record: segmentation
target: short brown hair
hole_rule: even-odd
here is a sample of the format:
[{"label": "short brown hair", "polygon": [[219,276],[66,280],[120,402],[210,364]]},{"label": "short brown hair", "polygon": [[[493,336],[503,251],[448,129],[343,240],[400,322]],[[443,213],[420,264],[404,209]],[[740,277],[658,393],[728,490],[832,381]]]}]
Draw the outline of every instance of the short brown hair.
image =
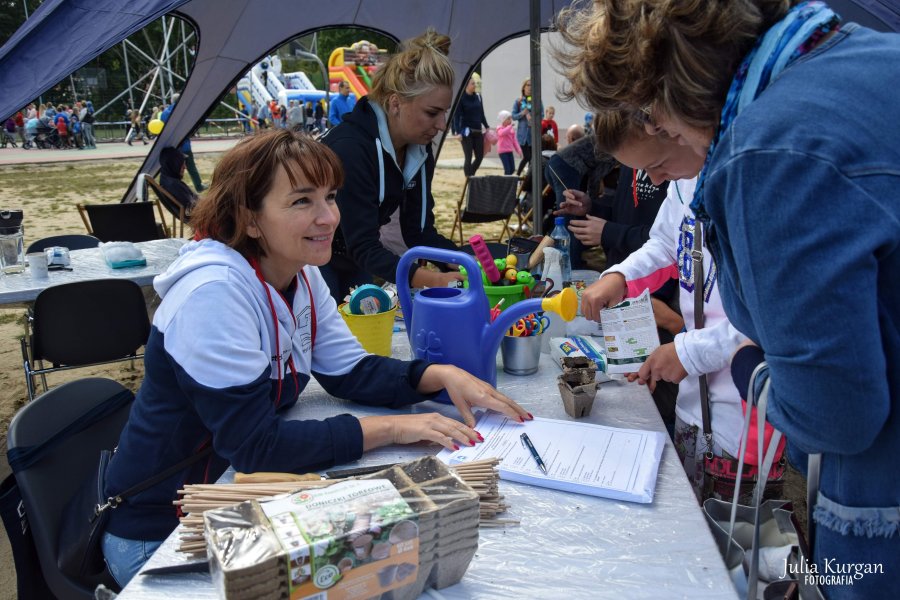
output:
[{"label": "short brown hair", "polygon": [[619,150],[625,142],[643,132],[643,125],[634,119],[628,111],[616,111],[608,110],[595,113],[592,122],[592,126],[595,138],[595,151],[612,154]]},{"label": "short brown hair", "polygon": [[567,100],[578,97],[594,110],[632,110],[652,106],[698,127],[715,127],[731,80],[740,62],[767,28],[786,13],[793,0],[595,0],[588,6],[574,5],[560,12],[556,25],[566,45],[553,48],[552,53],[567,81],[560,93]]},{"label": "short brown hair", "polygon": [[339,188],[343,185],[344,172],[340,161],[332,150],[305,133],[282,129],[273,129],[246,137],[224,155],[215,168],[210,187],[200,198],[191,213],[191,225],[200,237],[210,238],[228,245],[250,259],[266,255],[258,240],[247,235],[247,228],[254,214],[261,210],[263,200],[271,188],[279,168],[284,168],[292,185],[297,186],[300,176],[315,187]]},{"label": "short brown hair", "polygon": [[372,86],[368,94],[370,99],[383,107],[392,94],[396,94],[405,100],[419,96],[439,86],[446,86],[452,88],[454,77],[453,67],[447,55],[450,48],[450,38],[429,28],[424,34],[403,43],[395,54],[391,56],[385,64],[378,69],[373,77]]}]

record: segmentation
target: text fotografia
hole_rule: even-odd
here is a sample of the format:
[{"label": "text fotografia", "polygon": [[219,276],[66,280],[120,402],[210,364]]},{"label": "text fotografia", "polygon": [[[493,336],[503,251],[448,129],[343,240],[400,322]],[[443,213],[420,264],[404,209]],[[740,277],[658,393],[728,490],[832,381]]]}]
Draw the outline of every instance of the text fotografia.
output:
[{"label": "text fotografia", "polygon": [[852,585],[856,581],[861,580],[865,575],[876,574],[883,574],[883,563],[841,563],[833,558],[824,559],[822,566],[815,563],[808,563],[804,561],[796,562],[785,560],[783,572],[780,579],[793,578],[802,579],[804,584],[822,586]]}]

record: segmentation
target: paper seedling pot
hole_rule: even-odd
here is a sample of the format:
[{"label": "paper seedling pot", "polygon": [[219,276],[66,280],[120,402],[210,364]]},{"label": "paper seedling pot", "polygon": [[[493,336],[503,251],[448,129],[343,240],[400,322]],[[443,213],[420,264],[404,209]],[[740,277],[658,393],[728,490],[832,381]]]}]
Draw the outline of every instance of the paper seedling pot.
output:
[{"label": "paper seedling pot", "polygon": [[[372,525],[361,542],[363,549],[355,556],[373,554],[384,549],[380,544],[404,543],[418,536],[418,565],[407,563],[380,566],[376,561],[378,583],[383,587],[392,584],[398,587],[373,596],[382,600],[415,600],[428,586],[439,589],[455,584],[463,577],[478,547],[479,495],[435,457],[425,457],[420,459],[355,479],[362,480],[387,479],[415,514],[412,520],[396,522],[390,532],[381,532],[382,541],[372,543],[372,534],[378,530]],[[211,572],[220,596],[231,599],[286,599],[290,597],[290,579],[292,571],[300,574],[309,564],[302,558],[291,560],[262,509],[260,501],[252,500],[227,508],[205,511],[204,518]],[[339,561],[334,569],[348,577],[353,570],[345,570],[356,560],[348,557]]]},{"label": "paper seedling pot", "polygon": [[597,365],[587,357],[563,357],[561,361],[563,372],[558,378],[558,385],[566,413],[573,418],[582,418],[590,414],[597,391],[597,384],[595,380]]}]

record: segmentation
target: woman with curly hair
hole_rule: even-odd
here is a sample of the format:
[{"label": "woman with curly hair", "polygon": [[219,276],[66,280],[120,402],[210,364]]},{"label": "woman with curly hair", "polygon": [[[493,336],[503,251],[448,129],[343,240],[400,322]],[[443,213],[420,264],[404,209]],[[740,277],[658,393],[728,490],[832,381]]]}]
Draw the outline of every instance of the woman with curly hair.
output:
[{"label": "woman with curly hair", "polygon": [[[794,463],[815,452],[823,456],[816,507],[814,560],[819,573],[835,572],[835,565],[874,564],[882,571],[854,579],[852,586],[824,584],[828,598],[891,596],[891,573],[900,572],[900,478],[891,477],[900,448],[900,221],[900,149],[894,141],[900,137],[900,67],[900,36],[879,33],[841,20],[825,3],[776,0],[599,0],[563,13],[558,24],[571,49],[558,51],[560,63],[570,80],[569,91],[597,109],[626,110],[652,133],[666,133],[704,159],[691,207],[705,228],[705,245],[715,259],[724,309],[734,326],[752,340],[733,355],[730,368],[739,391],[748,390],[753,370],[760,367],[757,385],[768,385],[769,421],[786,434]],[[604,305],[589,288],[582,297],[584,314],[595,319]]]}]

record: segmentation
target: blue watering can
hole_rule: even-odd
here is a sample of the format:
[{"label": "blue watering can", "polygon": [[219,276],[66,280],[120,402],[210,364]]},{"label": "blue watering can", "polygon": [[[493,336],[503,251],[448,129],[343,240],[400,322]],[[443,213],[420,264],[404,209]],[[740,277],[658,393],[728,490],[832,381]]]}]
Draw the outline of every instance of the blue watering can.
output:
[{"label": "blue watering can", "polygon": [[[577,298],[572,289],[566,288],[559,294],[551,298],[535,298],[518,302],[508,307],[491,324],[490,307],[480,277],[469,277],[469,288],[432,288],[421,290],[411,300],[409,289],[409,269],[413,261],[420,259],[462,265],[470,275],[480,273],[475,258],[465,253],[420,246],[408,250],[401,258],[397,268],[397,285],[399,299],[412,351],[413,357],[443,364],[452,364],[495,386],[496,382],[496,355],[505,332],[523,316],[539,311],[551,311],[557,313],[566,321],[572,320],[577,313]],[[450,403],[445,390],[436,398],[440,401]]]}]

